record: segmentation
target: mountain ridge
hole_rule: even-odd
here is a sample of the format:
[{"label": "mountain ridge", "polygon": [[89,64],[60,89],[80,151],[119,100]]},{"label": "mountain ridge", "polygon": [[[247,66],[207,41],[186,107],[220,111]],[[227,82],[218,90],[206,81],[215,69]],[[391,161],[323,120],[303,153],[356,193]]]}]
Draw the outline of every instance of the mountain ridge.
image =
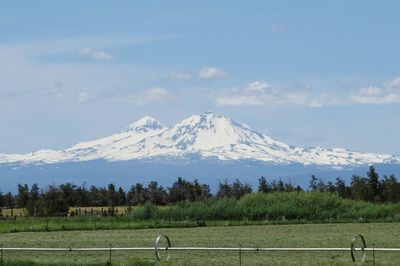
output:
[{"label": "mountain ridge", "polygon": [[102,138],[90,141],[81,142],[68,149],[60,151],[48,150],[43,150],[22,155],[16,154],[0,154],[0,164],[10,163],[31,164],[50,164],[66,162],[75,162],[97,160],[115,161],[148,160],[159,158],[173,158],[178,159],[195,155],[199,158],[213,159],[223,161],[248,160],[259,161],[268,164],[291,164],[316,165],[336,167],[353,165],[386,164],[400,164],[400,156],[380,154],[353,152],[342,148],[325,149],[320,147],[310,147],[306,148],[296,147],[277,140],[253,130],[248,126],[225,116],[207,112],[203,114],[191,116],[171,126],[165,126],[160,122],[152,117],[146,116],[132,123],[118,133]]}]

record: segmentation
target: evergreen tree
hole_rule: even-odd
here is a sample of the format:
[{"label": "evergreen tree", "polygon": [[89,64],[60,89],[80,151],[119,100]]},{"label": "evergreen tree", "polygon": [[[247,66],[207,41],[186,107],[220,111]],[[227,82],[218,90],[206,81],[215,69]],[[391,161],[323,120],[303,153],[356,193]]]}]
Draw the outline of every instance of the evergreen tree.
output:
[{"label": "evergreen tree", "polygon": [[336,191],[338,195],[339,196],[343,198],[348,198],[350,197],[350,193],[349,195],[348,190],[345,184],[345,181],[340,177],[339,176],[336,180],[335,187],[336,185]]},{"label": "evergreen tree", "polygon": [[17,203],[20,208],[24,208],[27,206],[29,198],[29,189],[27,184],[21,185],[22,184],[18,184],[18,188]]},{"label": "evergreen tree", "polygon": [[95,186],[92,185],[89,191],[89,200],[92,206],[103,206],[105,205],[102,205],[102,201],[100,197],[100,189]]},{"label": "evergreen tree", "polygon": [[29,200],[28,200],[26,208],[28,213],[32,216],[35,214],[41,215],[44,213],[44,209],[43,202],[41,199],[39,188],[37,184],[36,183],[32,185],[29,194]]},{"label": "evergreen tree", "polygon": [[368,185],[368,180],[365,178],[357,175],[353,175],[351,182],[351,188],[350,186],[351,191],[351,195],[352,199],[368,201],[370,198],[370,188]]},{"label": "evergreen tree", "polygon": [[209,185],[205,184],[201,184],[201,200],[207,199],[212,197],[211,191]]},{"label": "evergreen tree", "polygon": [[316,175],[311,175],[310,186],[309,184],[309,189],[313,192],[317,191],[318,187],[318,181],[316,177],[314,176]]},{"label": "evergreen tree", "polygon": [[327,191],[327,187],[323,179],[319,178],[321,179],[318,179],[317,183],[317,187],[316,191],[320,192],[324,192]]},{"label": "evergreen tree", "polygon": [[168,195],[166,191],[162,186],[158,186],[158,183],[155,181],[151,181],[148,186],[147,189],[147,201],[157,205],[161,205],[162,206],[167,204],[167,197]]},{"label": "evergreen tree", "polygon": [[261,176],[259,179],[259,181],[258,192],[267,193],[272,191],[271,187],[269,186],[268,182],[267,182],[265,177]]},{"label": "evergreen tree", "polygon": [[237,178],[234,183],[233,181],[232,188],[232,193],[231,197],[238,199],[239,199],[246,194],[248,194],[252,192],[252,190],[251,186],[247,183],[241,183]]},{"label": "evergreen tree", "polygon": [[370,166],[370,168],[367,174],[368,178],[368,182],[370,190],[369,200],[371,201],[375,201],[376,202],[381,201],[380,193],[379,180],[379,176],[373,166]]},{"label": "evergreen tree", "polygon": [[116,192],[115,185],[112,183],[111,183],[108,185],[107,198],[110,206],[116,206],[116,204],[118,200],[118,196]]},{"label": "evergreen tree", "polygon": [[59,186],[59,187],[63,195],[63,198],[65,202],[66,202],[68,206],[77,206],[76,192],[76,186],[70,183],[66,183]]},{"label": "evergreen tree", "polygon": [[175,182],[174,183],[170,189],[169,187],[169,192],[170,202],[174,203],[177,202],[183,201],[187,199],[186,194],[188,193],[187,188],[188,190],[187,182],[182,177],[178,177],[178,180]]},{"label": "evergreen tree", "polygon": [[146,192],[144,187],[143,184],[139,183],[136,183],[133,187],[132,185],[128,193],[127,200],[129,205],[135,205],[142,204],[146,202]]},{"label": "evergreen tree", "polygon": [[288,183],[285,183],[284,188],[285,186],[284,191],[287,192],[292,192],[294,191],[294,187],[291,181],[290,179]]},{"label": "evergreen tree", "polygon": [[68,211],[69,207],[68,203],[64,200],[63,193],[63,191],[55,186],[51,185],[43,192],[43,197],[42,195],[44,206],[43,216],[44,215],[46,216],[63,215]]},{"label": "evergreen tree", "polygon": [[334,193],[336,192],[336,188],[334,184],[330,181],[329,180],[326,187],[326,191],[331,192],[329,193]]},{"label": "evergreen tree", "polygon": [[117,203],[115,203],[119,206],[122,206],[126,204],[126,194],[122,187],[119,187],[117,194]]},{"label": "evergreen tree", "polygon": [[4,195],[3,196],[3,200],[4,204],[7,208],[11,208],[11,209],[15,207],[15,203],[14,198],[11,192],[9,192]]},{"label": "evergreen tree", "polygon": [[276,187],[276,191],[281,192],[285,192],[285,183],[281,180],[280,179],[277,183]]},{"label": "evergreen tree", "polygon": [[296,192],[301,192],[304,190],[298,185],[297,185],[294,190]]},{"label": "evergreen tree", "polygon": [[73,205],[76,206],[96,206],[95,202],[92,202],[91,199],[90,191],[86,188],[86,184],[84,181],[83,184],[81,186],[77,187],[75,187],[75,193],[74,191],[75,196],[74,197],[74,201],[75,201]]},{"label": "evergreen tree", "polygon": [[396,202],[400,201],[400,183],[399,183],[394,175],[389,176],[391,177],[384,176],[383,180],[380,184],[381,192],[383,201],[388,202]]},{"label": "evergreen tree", "polygon": [[218,198],[224,198],[231,197],[232,195],[232,187],[230,183],[226,180],[222,183],[220,181],[218,189],[216,196]]},{"label": "evergreen tree", "polygon": [[1,188],[0,191],[0,211],[2,206],[3,208],[5,205],[4,201],[4,197],[1,191]]}]

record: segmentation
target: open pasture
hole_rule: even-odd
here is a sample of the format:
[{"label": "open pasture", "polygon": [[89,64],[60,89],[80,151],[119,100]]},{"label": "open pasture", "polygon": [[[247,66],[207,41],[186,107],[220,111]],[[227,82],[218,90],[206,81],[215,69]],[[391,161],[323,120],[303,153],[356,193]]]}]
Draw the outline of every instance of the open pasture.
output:
[{"label": "open pasture", "polygon": [[[232,226],[181,228],[127,230],[34,232],[8,233],[0,234],[0,243],[7,247],[110,247],[144,247],[152,247],[157,234],[163,233],[169,236],[173,247],[197,246],[204,247],[258,247],[349,247],[352,236],[356,234],[361,234],[365,236],[368,246],[383,247],[400,247],[400,223],[370,223],[356,224],[318,224],[284,225]],[[171,251],[171,258],[169,262],[157,262],[154,255],[154,251],[118,251],[112,252],[112,265],[239,265],[239,252],[225,251]],[[354,265],[348,252],[242,252],[242,265]],[[109,259],[109,252],[13,252],[9,251],[3,255],[6,265],[13,265],[18,261],[27,262],[22,265],[52,265],[56,264],[73,265],[105,265]],[[375,252],[376,265],[398,265],[400,261],[400,253]],[[372,264],[372,254],[368,254],[366,265]]]}]

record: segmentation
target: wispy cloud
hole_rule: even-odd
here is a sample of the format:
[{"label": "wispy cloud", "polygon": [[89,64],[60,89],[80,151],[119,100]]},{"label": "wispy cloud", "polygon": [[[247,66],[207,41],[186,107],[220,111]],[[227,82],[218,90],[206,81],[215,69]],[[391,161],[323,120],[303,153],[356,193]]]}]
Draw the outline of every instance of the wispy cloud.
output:
[{"label": "wispy cloud", "polygon": [[77,97],[78,101],[83,104],[88,102],[92,97],[89,93],[85,92],[82,92],[78,94]]},{"label": "wispy cloud", "polygon": [[169,76],[169,79],[172,80],[180,81],[189,80],[191,79],[191,75],[189,74],[177,72],[171,72]]},{"label": "wispy cloud", "polygon": [[234,89],[221,91],[215,95],[216,104],[222,106],[230,106],[257,105],[274,106],[288,104],[302,105],[314,108],[329,106],[345,106],[365,104],[374,105],[393,104],[400,103],[400,78],[396,78],[379,87],[363,87],[359,89],[353,90],[340,94],[331,91],[320,93],[310,88],[303,89],[289,88],[283,88],[269,85],[264,82],[256,81],[251,83],[246,87],[242,89]]},{"label": "wispy cloud", "polygon": [[235,106],[254,105],[264,105],[264,102],[256,97],[252,95],[236,95],[232,96],[224,95],[220,95],[220,96],[216,98],[216,103],[221,106]]},{"label": "wispy cloud", "polygon": [[153,103],[162,102],[168,99],[170,95],[170,93],[165,88],[155,87],[132,94],[128,97],[128,101],[136,105],[147,105]]},{"label": "wispy cloud", "polygon": [[263,92],[269,87],[270,87],[267,83],[263,82],[256,81],[251,83],[246,87],[246,91],[251,92]]},{"label": "wispy cloud", "polygon": [[[157,73],[151,68],[139,68],[135,65],[123,64],[92,64],[89,60],[75,61],[68,60],[64,61],[45,60],[48,55],[55,55],[70,56],[72,52],[75,56],[79,53],[83,56],[93,58],[93,60],[109,60],[113,56],[107,53],[102,53],[102,49],[96,47],[109,47],[113,49],[119,45],[128,45],[154,40],[127,38],[102,38],[94,36],[85,38],[57,39],[16,43],[0,43],[0,78],[2,86],[0,90],[0,105],[7,101],[46,101],[46,104],[60,100],[74,104],[88,101],[88,96],[77,97],[80,93],[85,92],[91,95],[91,98],[109,100],[111,92],[118,82],[124,85],[118,85],[118,92],[127,96],[132,86],[145,86],[145,82],[157,77]],[[78,44],[84,47],[95,47],[78,50],[73,48]]]},{"label": "wispy cloud", "polygon": [[270,24],[268,28],[270,30],[268,31],[277,32],[286,32],[287,30],[288,29],[279,23],[275,22],[274,22]]},{"label": "wispy cloud", "polygon": [[284,91],[276,87],[271,86],[265,82],[258,81],[254,81],[247,86],[243,89],[239,89],[235,88],[230,90],[227,90],[217,93],[216,97],[216,103],[221,106],[232,105],[238,106],[243,105],[271,105],[273,106],[287,103],[293,101],[300,101],[298,100],[304,101],[304,95],[293,95],[294,92]]},{"label": "wispy cloud", "polygon": [[94,49],[86,48],[80,48],[82,49],[78,49],[77,52],[79,55],[83,56],[96,60],[112,60],[113,58],[113,56],[111,54],[104,51],[92,50]]},{"label": "wispy cloud", "polygon": [[350,101],[355,104],[367,104],[380,105],[385,104],[400,103],[400,77],[398,77],[386,83],[381,86],[371,86],[361,88],[350,96]]},{"label": "wispy cloud", "polygon": [[205,67],[201,69],[198,74],[199,78],[206,79],[212,79],[221,78],[226,76],[226,73],[222,70],[215,67]]},{"label": "wispy cloud", "polygon": [[64,38],[44,39],[34,39],[29,41],[4,43],[0,46],[4,47],[13,48],[26,51],[30,54],[39,55],[45,55],[64,54],[73,52],[78,53],[87,49],[94,51],[102,51],[106,48],[113,48],[124,47],[128,45],[134,45],[146,43],[153,43],[172,38],[172,35],[157,35],[137,36],[133,36],[130,34],[122,34],[114,35],[102,35],[80,36]]}]

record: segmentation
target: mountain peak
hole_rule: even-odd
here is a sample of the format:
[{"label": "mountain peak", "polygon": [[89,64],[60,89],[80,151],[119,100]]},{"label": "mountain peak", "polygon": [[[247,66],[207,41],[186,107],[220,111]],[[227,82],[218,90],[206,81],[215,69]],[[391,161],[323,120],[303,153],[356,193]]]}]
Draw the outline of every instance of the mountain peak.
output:
[{"label": "mountain peak", "polygon": [[86,142],[82,142],[64,151],[44,151],[23,155],[0,155],[0,163],[23,162],[29,163],[36,162],[50,163],[72,161],[83,161],[103,159],[111,161],[128,160],[138,160],[163,157],[168,158],[177,158],[181,156],[187,156],[198,155],[202,158],[216,158],[220,160],[252,160],[272,164],[287,164],[294,163],[307,165],[311,164],[332,166],[345,165],[366,165],[376,163],[400,163],[400,156],[352,152],[344,149],[302,148],[288,145],[257,132],[247,126],[228,117],[210,112],[191,116],[172,126],[165,127],[154,118],[146,116],[131,124],[121,132],[104,138]]},{"label": "mountain peak", "polygon": [[221,119],[229,121],[230,119],[225,117],[225,116],[215,114],[211,112],[204,112],[203,114],[193,115],[181,121],[179,124],[189,124],[193,126],[193,125],[204,124],[213,124],[217,121]]},{"label": "mountain peak", "polygon": [[149,116],[146,116],[142,118],[129,125],[122,131],[124,132],[137,131],[142,132],[146,132],[150,130],[155,130],[162,129],[164,126],[157,120]]}]

